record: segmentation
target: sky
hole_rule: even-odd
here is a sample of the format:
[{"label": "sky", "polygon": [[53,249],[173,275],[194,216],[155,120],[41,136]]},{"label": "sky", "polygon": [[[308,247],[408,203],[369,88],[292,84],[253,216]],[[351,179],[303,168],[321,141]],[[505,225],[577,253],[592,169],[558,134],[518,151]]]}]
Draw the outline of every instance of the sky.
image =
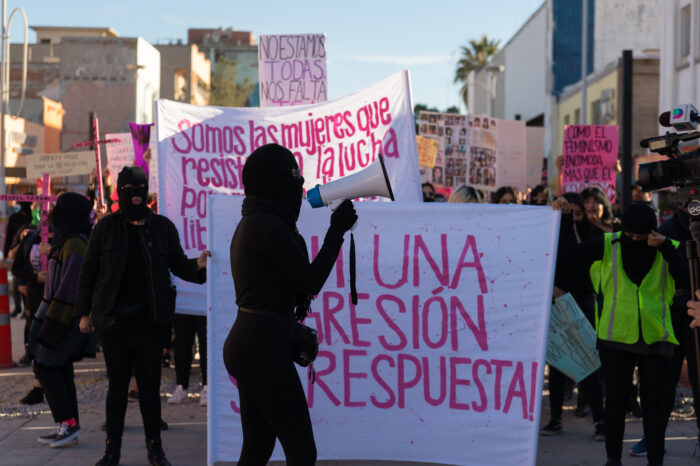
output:
[{"label": "sky", "polygon": [[[123,37],[142,37],[152,44],[174,42],[179,39],[186,43],[188,28],[229,28],[253,32],[255,39],[262,34],[326,33],[328,98],[332,100],[363,88],[404,69],[410,69],[414,104],[422,103],[443,111],[456,104],[465,112],[458,93],[459,86],[452,82],[461,46],[485,34],[504,45],[539,7],[545,0],[451,0],[433,1],[395,0],[313,1],[265,0],[260,1],[220,0],[183,1],[179,0],[61,0],[6,0],[8,16],[15,7],[24,8],[30,26],[86,26],[111,27]],[[23,41],[22,15],[16,14],[11,25],[11,39],[13,43]],[[35,42],[35,34],[29,30],[29,43]]]}]

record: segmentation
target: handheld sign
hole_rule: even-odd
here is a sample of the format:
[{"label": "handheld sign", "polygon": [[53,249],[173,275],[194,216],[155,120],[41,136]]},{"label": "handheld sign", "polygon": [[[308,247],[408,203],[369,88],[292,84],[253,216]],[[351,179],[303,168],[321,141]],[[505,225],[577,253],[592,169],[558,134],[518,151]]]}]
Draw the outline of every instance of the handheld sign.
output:
[{"label": "handheld sign", "polygon": [[597,186],[601,188],[612,202],[615,198],[616,175],[615,166],[618,155],[618,149],[619,133],[618,126],[610,125],[565,125],[562,153],[563,158],[562,167],[562,187],[564,192],[579,192],[591,186]]},{"label": "handheld sign", "polygon": [[574,299],[568,292],[563,296],[556,299],[551,308],[549,335],[547,347],[547,362],[578,383],[599,368],[601,364],[596,348],[596,336],[595,331]]}]

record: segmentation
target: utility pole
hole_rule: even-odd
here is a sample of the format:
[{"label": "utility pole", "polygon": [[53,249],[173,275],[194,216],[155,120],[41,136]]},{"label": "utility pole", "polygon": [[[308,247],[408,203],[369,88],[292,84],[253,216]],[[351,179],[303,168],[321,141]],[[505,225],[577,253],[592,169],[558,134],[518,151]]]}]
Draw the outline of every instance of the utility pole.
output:
[{"label": "utility pole", "polygon": [[622,206],[623,211],[632,203],[631,194],[631,184],[633,168],[632,147],[632,124],[633,112],[632,110],[633,98],[632,88],[633,84],[633,57],[632,50],[624,50],[622,58],[622,87],[621,138],[622,172],[621,176],[622,180],[621,195]]},{"label": "utility pole", "polygon": [[[22,8],[16,8],[12,11],[8,20],[6,20],[7,15],[6,0],[2,0],[1,9],[1,25],[0,30],[1,34],[0,69],[0,194],[7,194],[5,173],[6,153],[6,145],[7,141],[5,123],[5,117],[8,112],[9,96],[10,68],[10,25],[13,15],[18,11],[22,14],[24,21],[24,45],[23,74],[21,100],[18,116],[21,115],[26,90],[28,35],[28,26],[26,14]],[[6,202],[3,198],[0,202],[0,217],[7,218]]]}]

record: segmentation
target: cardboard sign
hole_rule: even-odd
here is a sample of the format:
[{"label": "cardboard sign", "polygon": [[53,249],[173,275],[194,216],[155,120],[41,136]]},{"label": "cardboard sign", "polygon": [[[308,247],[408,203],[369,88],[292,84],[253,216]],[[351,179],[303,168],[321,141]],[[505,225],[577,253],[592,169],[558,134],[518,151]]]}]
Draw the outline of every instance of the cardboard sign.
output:
[{"label": "cardboard sign", "polygon": [[558,298],[552,306],[550,319],[549,334],[547,346],[547,362],[578,383],[599,368],[601,364],[596,347],[597,337],[594,329],[572,296],[568,293]]},{"label": "cardboard sign", "polygon": [[[197,257],[207,246],[207,197],[209,193],[243,194],[242,169],[249,154],[259,147],[269,143],[282,144],[293,153],[303,173],[305,190],[357,172],[376,161],[381,152],[396,202],[420,201],[422,197],[418,167],[412,105],[410,101],[408,72],[404,71],[348,96],[333,101],[301,107],[231,108],[199,106],[162,100],[156,102],[158,147],[158,207],[160,213],[170,218],[178,228],[184,251],[191,257]],[[205,297],[204,287],[177,280],[177,312],[203,314]]]},{"label": "cardboard sign", "polygon": [[107,159],[107,164],[110,171],[115,180],[122,168],[126,166],[130,166],[134,165],[134,146],[133,146],[131,133],[108,133],[104,136],[108,139],[118,139],[119,142],[108,144],[105,147]]},{"label": "cardboard sign", "polygon": [[326,56],[326,34],[299,34],[297,35],[260,35],[258,48],[260,99],[261,107],[301,105],[327,101]]},{"label": "cardboard sign", "polygon": [[467,116],[455,114],[421,111],[419,115],[419,135],[439,141],[439,146],[435,164],[431,167],[422,167],[421,172],[421,181],[433,183],[437,191],[448,194],[451,190],[465,185],[487,191],[494,191],[503,186],[512,186],[521,191],[526,190],[528,162],[525,123],[521,121],[501,120],[485,116]]},{"label": "cardboard sign", "polygon": [[69,152],[50,154],[39,154],[26,157],[27,173],[27,179],[42,178],[44,173],[48,173],[53,178],[58,177],[89,174],[95,169],[95,156],[93,151],[74,151]]},{"label": "cardboard sign", "polygon": [[562,152],[562,188],[564,192],[580,192],[591,186],[597,186],[601,188],[612,202],[615,198],[616,176],[615,166],[618,158],[618,144],[619,136],[618,126],[612,125],[566,125],[564,131],[564,138]]},{"label": "cardboard sign", "polygon": [[425,137],[417,136],[417,143],[418,159],[420,167],[433,168],[435,165],[439,147],[439,141]]},{"label": "cardboard sign", "polygon": [[[320,351],[315,363],[316,384],[307,379],[307,368],[297,367],[307,398],[320,460],[420,461],[432,464],[489,465],[535,465],[537,453],[543,370],[560,214],[540,207],[435,203],[356,203],[359,222],[354,234],[356,244],[358,305],[350,304],[348,237],[324,287],[311,304],[311,313],[304,322],[319,331]],[[236,318],[236,296],[230,268],[230,242],[240,217],[242,197],[214,195],[209,197],[208,235],[211,252],[207,283],[208,355],[222,355],[224,342]],[[221,357],[209,357],[208,463],[238,460],[242,443],[239,402],[235,379],[230,379]],[[313,259],[321,247],[331,212],[327,209],[311,209],[304,204],[297,225]],[[272,459],[284,459],[279,443]]]}]

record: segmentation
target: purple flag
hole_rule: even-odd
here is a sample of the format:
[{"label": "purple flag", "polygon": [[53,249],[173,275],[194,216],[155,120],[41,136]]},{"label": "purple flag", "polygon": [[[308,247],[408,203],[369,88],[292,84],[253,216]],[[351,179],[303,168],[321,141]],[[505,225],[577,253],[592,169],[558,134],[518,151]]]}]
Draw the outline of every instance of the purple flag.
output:
[{"label": "purple flag", "polygon": [[153,123],[147,124],[143,124],[129,123],[134,149],[134,164],[140,167],[145,171],[148,176],[149,172],[149,166],[148,162],[144,157],[144,155],[149,148],[150,138],[150,127],[154,125]]}]

